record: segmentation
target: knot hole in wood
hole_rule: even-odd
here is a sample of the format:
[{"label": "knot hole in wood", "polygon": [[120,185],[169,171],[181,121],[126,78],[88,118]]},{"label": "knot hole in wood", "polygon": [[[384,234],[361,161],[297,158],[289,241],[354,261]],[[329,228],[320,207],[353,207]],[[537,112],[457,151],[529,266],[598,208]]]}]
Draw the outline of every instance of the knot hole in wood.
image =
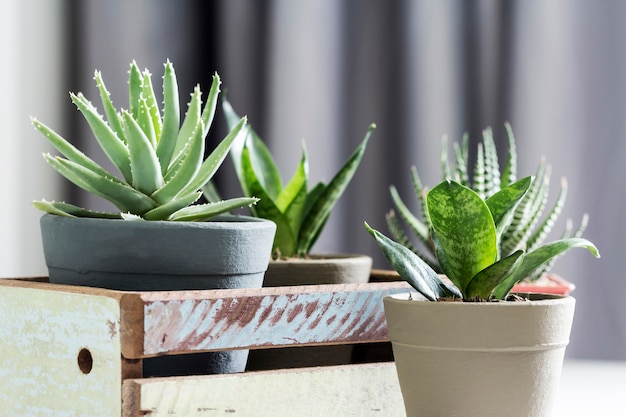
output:
[{"label": "knot hole in wood", "polygon": [[82,348],[78,354],[77,360],[78,366],[80,370],[83,374],[88,374],[91,372],[93,365],[93,358],[91,352],[86,348]]}]

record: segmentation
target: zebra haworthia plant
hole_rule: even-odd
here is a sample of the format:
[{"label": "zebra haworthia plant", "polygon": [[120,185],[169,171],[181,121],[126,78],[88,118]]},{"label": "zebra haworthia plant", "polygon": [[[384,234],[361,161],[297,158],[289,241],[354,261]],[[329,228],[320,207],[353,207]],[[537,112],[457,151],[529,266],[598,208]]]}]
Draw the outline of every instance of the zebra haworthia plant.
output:
[{"label": "zebra haworthia plant", "polygon": [[[273,250],[273,258],[306,257],[320,234],[335,204],[342,194],[354,175],[363,157],[367,143],[376,126],[371,124],[362,141],[331,180],[327,183],[321,182],[309,189],[308,166],[307,154],[303,144],[302,155],[296,170],[289,182],[284,185],[277,167],[268,148],[256,133],[251,128],[248,135],[237,140],[232,149],[231,154],[241,187],[245,195],[250,196],[254,195],[260,197],[259,203],[249,208],[254,216],[274,221],[277,226]],[[228,101],[224,100],[223,105],[224,113],[229,126],[233,126],[239,118]]]},{"label": "zebra haworthia plant", "polygon": [[116,111],[99,71],[95,72],[95,81],[98,88],[106,120],[82,93],[70,94],[71,99],[88,123],[100,147],[120,173],[119,177],[109,172],[46,125],[32,117],[32,123],[64,157],[44,154],[45,160],[62,175],[78,186],[113,203],[120,212],[96,212],[64,202],[34,201],[36,207],[48,213],[67,216],[177,221],[202,221],[233,209],[256,203],[258,198],[242,197],[213,203],[195,204],[202,194],[201,189],[213,176],[225,158],[234,142],[246,129],[246,118],[241,118],[212,152],[205,158],[205,139],[214,118],[221,84],[219,76],[214,74],[206,103],[203,108],[200,86],[195,86],[184,119],[181,124],[177,81],[173,65],[168,61],[164,64],[163,87],[163,115],[158,108],[149,70],[141,71],[134,61],[130,64],[129,81],[129,108]]},{"label": "zebra haworthia plant", "polygon": [[[558,197],[546,215],[542,217],[547,208],[551,169],[542,158],[527,191],[516,206],[508,222],[500,224],[499,251],[504,258],[522,249],[528,254],[541,246],[552,229],[564,206],[567,193],[567,182],[563,179]],[[478,143],[476,159],[473,165],[473,176],[469,172],[470,166],[468,148],[469,137],[465,133],[460,144],[455,142],[453,146],[454,154],[454,163],[450,162],[446,138],[442,139],[441,158],[442,180],[452,180],[473,190],[484,200],[517,181],[517,159],[515,139],[510,124],[506,122],[505,127],[508,143],[508,150],[505,165],[501,172],[496,148],[491,127],[483,131],[482,142]],[[395,208],[387,213],[386,218],[388,229],[394,239],[411,249],[436,271],[442,274],[443,270],[436,256],[436,250],[431,233],[431,219],[426,207],[427,188],[423,186],[415,166],[411,170],[413,186],[420,208],[420,213],[412,213],[393,185],[389,188]],[[581,237],[589,217],[585,214],[579,227],[575,231],[569,218],[560,238]],[[536,280],[550,270],[556,258],[552,259],[534,270],[524,280]],[[410,238],[407,229],[417,238]]]},{"label": "zebra haworthia plant", "polygon": [[485,199],[475,191],[455,181],[445,180],[428,192],[425,198],[425,207],[429,215],[432,241],[438,264],[453,285],[442,279],[438,273],[408,247],[389,238],[365,223],[365,227],[374,238],[392,267],[423,296],[432,301],[448,298],[461,298],[465,301],[486,301],[506,299],[514,285],[550,260],[574,247],[584,247],[597,257],[601,256],[596,247],[588,240],[574,237],[557,240],[530,251],[521,248],[508,255],[500,249],[506,226],[532,187],[533,177],[526,177],[503,188]]}]

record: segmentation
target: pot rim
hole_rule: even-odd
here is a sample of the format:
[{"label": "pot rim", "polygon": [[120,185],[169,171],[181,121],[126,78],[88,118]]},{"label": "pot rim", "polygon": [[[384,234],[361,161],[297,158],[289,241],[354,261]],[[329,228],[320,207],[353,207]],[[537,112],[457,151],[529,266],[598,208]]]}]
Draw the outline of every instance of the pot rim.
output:
[{"label": "pot rim", "polygon": [[517,292],[513,293],[523,296],[527,300],[517,301],[492,301],[470,302],[465,302],[461,300],[439,301],[434,302],[426,299],[419,293],[411,291],[387,295],[383,298],[391,302],[415,306],[419,305],[423,306],[432,304],[432,308],[440,308],[442,309],[482,307],[492,308],[515,307],[525,307],[530,305],[537,306],[575,303],[575,298],[570,295],[565,295],[546,293],[523,293]]}]

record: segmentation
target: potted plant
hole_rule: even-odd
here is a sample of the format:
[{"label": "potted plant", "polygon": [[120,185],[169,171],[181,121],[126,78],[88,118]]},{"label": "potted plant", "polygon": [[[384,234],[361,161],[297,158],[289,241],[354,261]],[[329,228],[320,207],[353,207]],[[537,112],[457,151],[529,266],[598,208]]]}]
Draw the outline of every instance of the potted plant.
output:
[{"label": "potted plant", "polygon": [[[508,146],[505,165],[501,171],[491,127],[483,131],[482,142],[478,143],[475,161],[470,164],[468,148],[469,136],[464,134],[461,144],[453,142],[454,156],[454,163],[449,160],[447,139],[443,137],[441,152],[442,180],[452,179],[474,190],[479,196],[486,198],[517,181],[517,156],[515,139],[510,123],[505,123]],[[522,248],[531,251],[543,243],[559,217],[566,200],[567,192],[567,181],[562,179],[560,192],[554,204],[544,216],[547,207],[550,184],[551,168],[543,158],[537,167],[533,182],[515,209],[511,221],[504,226],[499,243],[499,248],[503,257],[507,256]],[[387,226],[392,237],[414,251],[436,271],[441,273],[442,269],[437,260],[431,234],[430,220],[424,208],[427,189],[423,185],[415,167],[412,167],[411,172],[414,189],[421,212],[413,213],[402,199],[394,185],[389,188],[395,208],[389,211],[386,216]],[[522,280],[515,287],[521,291],[563,294],[567,294],[574,288],[572,284],[555,274],[549,273],[554,261],[543,264]],[[588,216],[585,214],[578,228],[573,231],[572,222],[568,219],[561,238],[581,236],[587,225]],[[414,238],[408,237],[407,229]],[[473,166],[473,174],[468,173]]]},{"label": "potted plant", "polygon": [[41,219],[42,240],[51,282],[76,285],[87,285],[123,290],[168,290],[261,287],[273,241],[275,226],[271,221],[250,217],[221,214],[236,208],[256,203],[258,198],[243,197],[212,203],[197,203],[202,194],[201,189],[214,175],[237,138],[245,133],[246,118],[242,118],[210,154],[205,158],[205,140],[215,113],[221,81],[215,73],[204,109],[199,86],[194,89],[184,119],[181,124],[177,81],[173,65],[168,61],[164,64],[163,89],[163,115],[159,110],[149,70],[141,71],[134,61],[129,67],[129,108],[116,111],[99,71],[94,74],[106,118],[100,115],[94,105],[80,93],[69,96],[88,123],[100,147],[120,174],[116,177],[47,126],[33,118],[32,123],[64,157],[44,154],[45,160],[63,176],[78,186],[113,203],[118,208],[117,212],[96,212],[64,202],[35,201],[34,206],[46,212]]},{"label": "potted plant", "polygon": [[[367,143],[375,128],[373,123],[367,131],[363,140],[328,184],[320,182],[309,189],[307,149],[302,144],[302,155],[296,170],[288,182],[284,183],[268,148],[256,133],[249,127],[247,136],[238,137],[231,150],[231,155],[244,195],[260,197],[260,201],[249,209],[253,216],[272,220],[277,226],[270,264],[266,275],[265,286],[367,282],[371,271],[372,259],[366,255],[344,254],[311,254],[311,249],[319,237],[334,206],[353,177],[363,157]],[[234,128],[239,118],[228,101],[223,99],[223,109],[229,128]]]},{"label": "potted plant", "polygon": [[506,186],[485,200],[473,190],[455,181],[445,180],[428,192],[425,199],[425,208],[429,216],[436,256],[446,277],[441,276],[410,249],[373,229],[366,223],[365,227],[376,240],[388,262],[418,292],[384,298],[384,307],[399,380],[408,416],[429,415],[534,417],[549,415],[558,386],[565,348],[568,343],[575,301],[571,296],[531,294],[511,294],[511,290],[516,283],[546,263],[573,247],[584,247],[599,258],[597,248],[586,239],[572,237],[554,241],[532,251],[521,249],[505,256],[500,249],[503,233],[534,182],[530,176]]}]

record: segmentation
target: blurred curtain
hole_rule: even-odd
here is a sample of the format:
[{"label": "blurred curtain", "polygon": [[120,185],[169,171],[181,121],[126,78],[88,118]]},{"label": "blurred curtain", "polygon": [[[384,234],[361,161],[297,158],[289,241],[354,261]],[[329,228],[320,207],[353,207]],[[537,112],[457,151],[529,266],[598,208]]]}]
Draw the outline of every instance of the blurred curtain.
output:
[{"label": "blurred curtain", "polygon": [[[626,256],[625,190],[622,181],[626,159],[625,138],[626,62],[626,3],[620,1],[542,0],[505,1],[487,0],[340,1],[330,0],[227,0],[211,2],[136,1],[76,2],[76,58],[80,64],[80,89],[91,89],[90,70],[101,68],[115,99],[124,104],[127,65],[133,57],[160,77],[163,60],[169,57],[176,65],[183,94],[199,79],[206,88],[210,74],[218,69],[224,83],[224,90],[237,111],[245,115],[273,152],[285,178],[294,172],[304,139],[309,153],[311,181],[329,180],[362,138],[371,121],[378,126],[354,180],[339,203],[315,249],[319,252],[365,252],[375,257],[375,267],[387,267],[361,224],[365,221],[385,231],[384,215],[391,207],[388,186],[395,183],[406,200],[411,200],[410,167],[416,165],[425,183],[433,186],[439,179],[439,151],[442,134],[458,141],[466,130],[475,145],[484,127],[492,126],[502,152],[506,151],[502,123],[510,120],[516,134],[521,175],[532,174],[542,155],[552,164],[555,197],[561,175],[569,179],[569,193],[566,208],[555,230],[560,233],[568,216],[578,223],[586,211],[591,219],[586,235],[599,246],[603,259],[597,260],[581,249],[570,251],[553,269],[576,284],[577,316],[568,355],[582,357],[626,359],[626,306],[620,299],[626,288],[619,261]],[[225,165],[218,184],[225,195],[240,193],[231,167]],[[223,123],[219,120],[215,135],[223,135]]]}]

